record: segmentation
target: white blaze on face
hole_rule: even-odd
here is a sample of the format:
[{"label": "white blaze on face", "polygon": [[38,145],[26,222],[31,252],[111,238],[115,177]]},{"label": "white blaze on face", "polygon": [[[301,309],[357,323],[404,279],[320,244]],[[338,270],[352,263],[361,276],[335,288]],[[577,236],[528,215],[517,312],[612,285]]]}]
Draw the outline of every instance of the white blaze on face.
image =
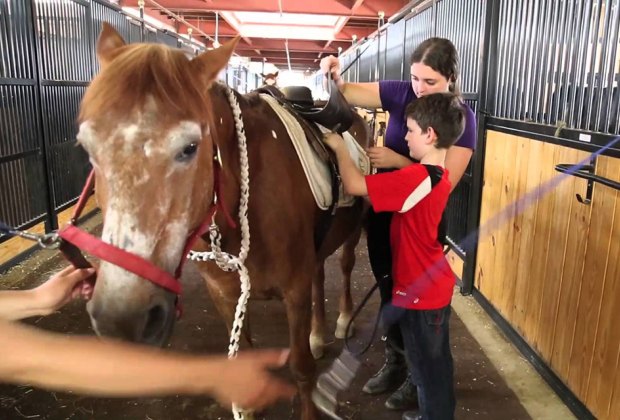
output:
[{"label": "white blaze on face", "polygon": [[[200,142],[202,135],[200,125],[192,121],[183,121],[168,131],[163,139],[149,138],[139,134],[153,128],[147,126],[142,131],[139,125],[121,125],[114,133],[115,139],[131,146],[115,148],[115,152],[122,154],[114,159],[121,164],[104,168],[104,175],[110,187],[109,199],[107,205],[102,240],[119,248],[151,261],[157,252],[157,263],[163,270],[173,273],[179,263],[189,232],[189,206],[191,197],[174,197],[176,185],[166,179],[171,174],[182,167],[174,158],[188,145]],[[104,262],[101,267],[101,274],[106,280],[106,293],[120,294],[143,280],[119,267]],[[143,197],[140,192],[140,186],[152,180],[161,184],[157,189],[161,193],[154,197]],[[162,179],[160,174],[149,174],[150,161],[156,161],[159,165],[163,159],[167,169],[166,178]],[[172,207],[179,208],[179,199],[186,200],[181,214],[175,214],[171,220]],[[140,221],[140,214],[148,213],[155,222],[151,225]],[[85,140],[92,135],[90,126],[86,126],[84,132]],[[126,155],[130,150],[134,152],[144,151],[142,156]],[[136,165],[125,165],[121,162],[135,161]],[[146,157],[146,160],[142,166],[137,163]],[[193,182],[190,174],[186,182]],[[134,185],[129,185],[131,178]]]},{"label": "white blaze on face", "polygon": [[96,138],[92,123],[90,121],[86,121],[80,124],[79,129],[77,136],[78,141],[90,154],[97,145]]},{"label": "white blaze on face", "polygon": [[191,143],[198,143],[202,137],[201,127],[198,123],[191,121],[183,121],[169,131],[166,137],[166,147],[172,152],[179,150]]}]

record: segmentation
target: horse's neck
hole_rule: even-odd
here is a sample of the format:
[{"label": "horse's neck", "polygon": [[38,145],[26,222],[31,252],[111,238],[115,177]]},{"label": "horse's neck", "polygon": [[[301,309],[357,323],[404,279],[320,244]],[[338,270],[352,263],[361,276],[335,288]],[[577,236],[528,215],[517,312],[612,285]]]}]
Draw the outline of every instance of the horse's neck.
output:
[{"label": "horse's neck", "polygon": [[221,155],[222,175],[223,179],[220,179],[223,198],[224,202],[232,216],[235,216],[238,208],[240,192],[239,185],[240,176],[239,149],[238,137],[231,105],[227,97],[227,93],[224,87],[220,86],[213,86],[210,91],[213,113],[213,125],[212,129],[215,133],[213,139]]}]

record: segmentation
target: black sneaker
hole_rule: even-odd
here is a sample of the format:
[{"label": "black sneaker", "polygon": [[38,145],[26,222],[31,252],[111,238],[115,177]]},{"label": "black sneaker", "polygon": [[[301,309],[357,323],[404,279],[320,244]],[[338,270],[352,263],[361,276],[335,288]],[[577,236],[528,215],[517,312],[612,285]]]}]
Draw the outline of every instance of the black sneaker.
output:
[{"label": "black sneaker", "polygon": [[417,391],[417,386],[412,383],[408,377],[402,385],[386,400],[385,405],[389,410],[405,410],[417,408],[418,404]]}]

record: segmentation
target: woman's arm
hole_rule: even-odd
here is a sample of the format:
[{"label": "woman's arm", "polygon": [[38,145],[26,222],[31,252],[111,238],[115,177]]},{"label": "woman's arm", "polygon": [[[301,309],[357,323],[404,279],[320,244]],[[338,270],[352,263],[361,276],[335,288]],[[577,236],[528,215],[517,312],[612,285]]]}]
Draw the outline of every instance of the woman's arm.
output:
[{"label": "woman's arm", "polygon": [[473,150],[469,148],[457,146],[451,146],[447,152],[445,160],[445,166],[449,173],[449,179],[451,183],[451,191],[453,191],[461,179],[468,165],[473,154]]},{"label": "woman's arm", "polygon": [[3,355],[0,359],[0,382],[19,384],[30,384],[56,390],[71,391],[100,396],[144,396],[186,394],[209,394],[225,405],[233,401],[247,408],[261,408],[281,398],[290,398],[295,390],[288,384],[272,376],[267,369],[283,366],[289,353],[275,350],[270,351],[241,353],[235,361],[229,361],[224,357],[200,357],[180,354],[153,348],[112,341],[104,341],[92,337],[66,336],[42,331],[15,323],[0,320],[0,338]]},{"label": "woman's arm", "polygon": [[379,92],[379,82],[361,83],[351,83],[343,82],[338,86],[345,98],[350,105],[373,109],[377,108],[381,108],[382,105]]},{"label": "woman's arm", "polygon": [[333,56],[327,56],[322,59],[320,63],[321,70],[323,74],[331,73],[333,79],[339,89],[343,94],[348,103],[355,106],[370,108],[379,108],[382,106],[379,91],[379,83],[375,82],[365,83],[346,83],[340,76],[340,64],[338,58]]}]

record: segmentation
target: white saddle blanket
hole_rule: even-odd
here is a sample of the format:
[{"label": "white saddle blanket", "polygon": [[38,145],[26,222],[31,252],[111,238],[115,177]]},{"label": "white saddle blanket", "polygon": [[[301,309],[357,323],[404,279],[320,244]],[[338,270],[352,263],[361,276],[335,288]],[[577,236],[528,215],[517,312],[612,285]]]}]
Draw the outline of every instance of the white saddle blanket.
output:
[{"label": "white saddle blanket", "polygon": [[[333,202],[330,171],[326,162],[322,161],[307,140],[303,129],[295,117],[287,110],[281,106],[275,98],[266,94],[260,94],[261,98],[269,104],[285,126],[298,155],[318,207],[326,211]],[[351,157],[364,175],[370,174],[371,167],[369,159],[364,150],[349,133],[345,132],[343,136]],[[353,205],[355,197],[344,193],[343,185],[339,184],[339,199],[336,207],[347,207]],[[322,132],[330,132],[326,128],[319,125]]]}]

